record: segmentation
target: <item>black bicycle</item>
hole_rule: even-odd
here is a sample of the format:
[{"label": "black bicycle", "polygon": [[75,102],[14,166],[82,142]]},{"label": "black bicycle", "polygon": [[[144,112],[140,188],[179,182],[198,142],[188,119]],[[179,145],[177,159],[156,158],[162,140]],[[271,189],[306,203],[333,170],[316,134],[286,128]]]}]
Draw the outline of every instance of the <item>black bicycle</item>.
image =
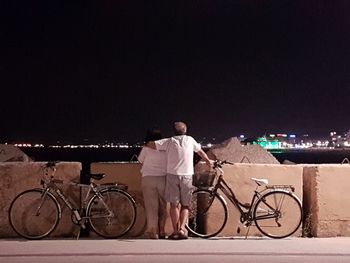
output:
[{"label": "black bicycle", "polygon": [[[195,174],[193,181],[197,189],[193,192],[189,218],[186,228],[195,236],[205,238],[216,236],[222,231],[226,224],[228,219],[228,209],[226,201],[218,192],[220,190],[237,209],[240,214],[240,219],[241,223],[248,227],[247,236],[250,225],[255,225],[260,232],[264,235],[273,238],[284,238],[289,236],[296,232],[300,226],[302,221],[302,207],[299,198],[293,193],[295,189],[290,185],[268,185],[267,179],[261,179],[251,178],[257,185],[251,203],[245,204],[241,203],[236,197],[233,191],[228,185],[223,178],[222,164],[233,164],[226,161],[215,161],[213,165],[213,171],[202,174]],[[264,186],[264,189],[258,191],[259,186]]]},{"label": "black bicycle", "polygon": [[61,218],[62,212],[57,197],[70,209],[72,222],[80,227],[80,229],[85,228],[85,224],[88,222],[93,230],[99,235],[105,238],[117,238],[122,236],[129,232],[135,223],[136,217],[136,211],[135,200],[126,190],[128,186],[115,184],[104,185],[100,185],[94,182],[103,178],[105,174],[90,174],[90,185],[74,183],[69,183],[87,190],[86,194],[81,208],[76,208],[70,200],[62,191],[58,185],[64,182],[54,178],[56,167],[56,162],[48,162],[44,167],[44,176],[41,182],[42,188],[29,189],[17,195],[10,205],[9,212],[9,220],[10,224],[16,233],[21,236],[28,239],[41,239],[51,234],[57,226]]}]

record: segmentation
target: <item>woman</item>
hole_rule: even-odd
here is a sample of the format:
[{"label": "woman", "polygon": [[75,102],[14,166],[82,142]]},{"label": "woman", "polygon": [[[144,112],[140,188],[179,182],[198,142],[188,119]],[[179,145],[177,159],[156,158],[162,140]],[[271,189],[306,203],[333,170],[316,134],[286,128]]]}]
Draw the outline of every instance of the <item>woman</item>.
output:
[{"label": "woman", "polygon": [[[158,151],[144,146],[139,154],[138,159],[142,164],[141,172],[142,176],[142,188],[145,206],[147,222],[147,228],[145,234],[146,237],[154,239],[164,239],[165,235],[166,207],[165,195],[166,173],[166,155],[165,151]],[[154,130],[148,130],[146,135],[145,142],[153,141],[161,139],[161,134],[159,130],[152,129]]]}]

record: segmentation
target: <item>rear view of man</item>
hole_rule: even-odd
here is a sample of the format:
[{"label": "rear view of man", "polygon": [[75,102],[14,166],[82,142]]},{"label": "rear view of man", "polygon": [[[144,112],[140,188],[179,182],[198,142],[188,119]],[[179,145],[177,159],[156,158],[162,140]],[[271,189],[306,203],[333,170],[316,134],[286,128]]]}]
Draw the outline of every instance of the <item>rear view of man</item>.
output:
[{"label": "rear view of man", "polygon": [[187,127],[185,123],[181,122],[176,122],[174,125],[175,136],[150,143],[148,146],[159,150],[166,151],[167,155],[167,167],[166,190],[166,198],[170,205],[170,215],[174,232],[169,237],[169,239],[187,239],[185,228],[189,214],[189,207],[191,199],[192,183],[192,177],[194,172],[193,163],[194,151],[210,166],[210,161],[207,155],[201,148],[200,144],[195,141],[191,136],[186,135],[187,131]]}]

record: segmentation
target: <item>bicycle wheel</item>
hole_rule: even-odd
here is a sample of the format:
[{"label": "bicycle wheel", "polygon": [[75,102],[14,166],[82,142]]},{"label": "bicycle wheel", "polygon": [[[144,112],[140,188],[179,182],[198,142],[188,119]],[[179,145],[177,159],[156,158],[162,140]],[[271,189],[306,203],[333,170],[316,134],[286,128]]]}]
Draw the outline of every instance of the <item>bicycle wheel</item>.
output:
[{"label": "bicycle wheel", "polygon": [[104,189],[97,195],[93,196],[89,202],[87,209],[87,215],[90,225],[97,234],[105,238],[117,238],[122,236],[129,232],[135,223],[136,217],[136,207],[134,199],[126,192],[118,189]]},{"label": "bicycle wheel", "polygon": [[16,233],[21,236],[28,239],[40,239],[49,235],[57,226],[61,215],[61,211],[58,203],[51,193],[47,193],[42,189],[32,189],[23,192],[16,196],[16,197],[12,202],[9,209],[9,221],[11,226]]},{"label": "bicycle wheel", "polygon": [[257,202],[253,212],[255,225],[261,233],[269,237],[274,238],[282,238],[287,237],[291,235],[297,231],[301,224],[302,220],[302,209],[301,204],[298,198],[294,195],[288,192],[281,190],[277,190],[275,191],[269,192],[261,197]]},{"label": "bicycle wheel", "polygon": [[208,190],[200,190],[200,189],[193,192],[190,206],[188,223],[186,227],[189,231],[191,233],[195,236],[203,238],[207,238],[215,236],[219,234],[225,226],[228,218],[228,211],[227,207],[226,202],[221,196]]}]

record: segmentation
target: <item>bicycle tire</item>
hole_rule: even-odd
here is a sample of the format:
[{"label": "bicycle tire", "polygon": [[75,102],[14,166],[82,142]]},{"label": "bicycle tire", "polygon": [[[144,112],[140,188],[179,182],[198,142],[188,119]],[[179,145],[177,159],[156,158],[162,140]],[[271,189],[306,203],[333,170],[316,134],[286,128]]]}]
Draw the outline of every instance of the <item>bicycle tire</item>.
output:
[{"label": "bicycle tire", "polygon": [[299,228],[302,222],[302,207],[299,199],[293,194],[289,192],[282,190],[276,190],[265,194],[258,200],[255,206],[253,213],[254,218],[254,222],[259,231],[266,236],[273,238],[284,238],[289,236],[295,233]]},{"label": "bicycle tire", "polygon": [[[99,235],[105,238],[117,238],[126,235],[131,230],[135,223],[136,219],[136,206],[133,197],[124,190],[110,188],[102,190],[99,194],[92,197],[88,203],[86,215],[93,230]],[[106,208],[105,203],[112,213],[111,215]]]},{"label": "bicycle tire", "polygon": [[30,189],[18,194],[12,202],[9,209],[9,221],[11,226],[16,233],[24,238],[33,240],[37,239],[41,239],[51,234],[57,226],[61,217],[61,210],[57,200],[51,193],[47,192],[43,189]]},{"label": "bicycle tire", "polygon": [[209,190],[203,189],[198,189],[193,192],[190,206],[189,211],[189,217],[188,224],[185,225],[187,229],[192,236],[204,238],[208,238],[213,237],[217,235],[222,231],[225,226],[227,222],[228,216],[228,210],[226,202],[223,197]]}]

